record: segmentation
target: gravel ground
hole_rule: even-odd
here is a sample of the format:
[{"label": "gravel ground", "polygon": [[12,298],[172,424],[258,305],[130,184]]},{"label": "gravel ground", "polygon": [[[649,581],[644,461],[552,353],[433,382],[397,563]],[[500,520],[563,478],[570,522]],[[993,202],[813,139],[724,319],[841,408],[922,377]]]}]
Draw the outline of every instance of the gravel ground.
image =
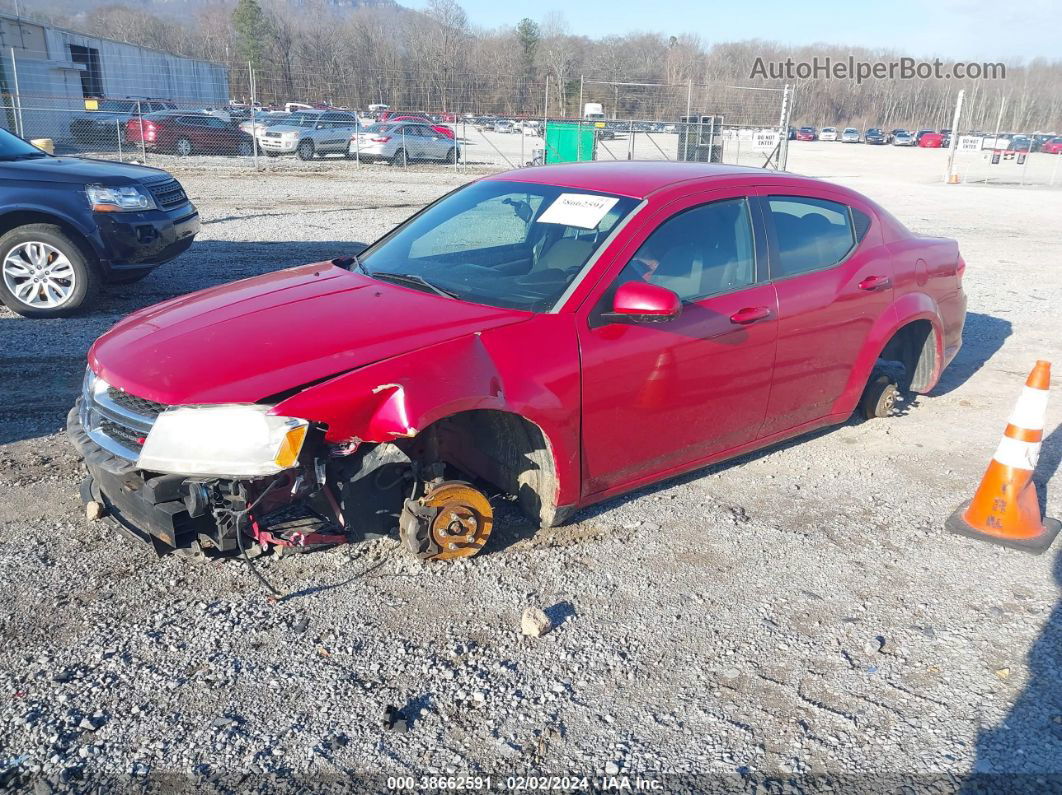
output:
[{"label": "gravel ground", "polygon": [[[203,213],[203,231],[191,251],[132,288],[109,289],[92,315],[61,321],[26,321],[0,310],[0,772],[0,782],[70,789],[159,786],[219,790],[353,784],[385,790],[384,774],[699,774],[695,787],[736,786],[752,775],[852,774],[851,789],[883,785],[891,774],[952,789],[970,773],[1062,773],[1062,547],[1037,558],[944,534],[943,520],[974,489],[1034,359],[1062,360],[1059,327],[1062,194],[1045,190],[943,185],[917,152],[824,145],[793,149],[792,168],[845,183],[877,199],[916,231],[957,237],[968,264],[969,315],[964,348],[935,391],[898,418],[846,424],[583,511],[566,527],[535,532],[505,505],[488,554],[456,564],[421,565],[391,541],[260,562],[260,571],[288,596],[274,603],[242,562],[160,559],[99,523],[85,524],[77,494],[81,466],[59,429],[78,388],[88,344],[123,314],[174,294],[340,253],[348,241],[372,239],[428,201],[469,178],[445,169],[357,169],[346,163],[253,176],[192,159],[175,170]],[[1062,515],[1062,490],[1047,483],[1062,461],[1062,401],[1054,400],[1038,475],[1050,515]],[[520,615],[527,606],[543,607],[557,626],[541,639],[520,635]],[[408,734],[383,730],[379,720],[387,704],[402,708],[412,721]]]}]

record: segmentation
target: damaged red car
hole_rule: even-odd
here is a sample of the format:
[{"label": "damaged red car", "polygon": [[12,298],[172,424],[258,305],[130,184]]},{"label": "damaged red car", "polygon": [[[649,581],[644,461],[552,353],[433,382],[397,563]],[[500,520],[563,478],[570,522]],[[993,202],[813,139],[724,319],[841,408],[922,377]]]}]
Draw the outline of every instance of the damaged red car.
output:
[{"label": "damaged red car", "polygon": [[357,254],[285,270],[176,298],[130,315],[96,341],[90,350],[82,394],[68,417],[68,433],[88,464],[82,495],[125,531],[164,552],[181,547],[306,549],[395,532],[423,560],[475,555],[486,544],[493,524],[492,494],[506,493],[543,526],[559,523],[580,507],[864,413],[868,417],[889,415],[899,394],[930,391],[960,347],[966,304],[962,283],[965,265],[954,240],[916,236],[878,205],[854,191],[818,180],[749,168],[687,163],[616,162],[529,168],[482,178],[438,200]]}]

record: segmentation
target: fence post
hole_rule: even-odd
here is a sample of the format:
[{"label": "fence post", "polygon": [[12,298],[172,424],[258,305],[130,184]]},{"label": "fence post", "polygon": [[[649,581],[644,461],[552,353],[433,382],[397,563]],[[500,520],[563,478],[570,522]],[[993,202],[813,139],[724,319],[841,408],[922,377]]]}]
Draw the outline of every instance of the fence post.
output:
[{"label": "fence post", "polygon": [[957,95],[955,108],[952,121],[951,132],[947,162],[947,167],[945,177],[945,184],[952,184],[954,173],[954,161],[959,135],[959,125],[964,97],[964,90],[960,89]]},{"label": "fence post", "polygon": [[252,149],[253,167],[256,172],[259,170],[258,162],[257,129],[257,122],[255,102],[256,92],[256,78],[250,59],[248,63],[250,95]]},{"label": "fence post", "polygon": [[146,146],[143,123],[143,106],[141,102],[137,100],[137,112],[140,135],[143,163],[147,165]]},{"label": "fence post", "polygon": [[16,125],[19,137],[25,137],[20,94],[16,57],[14,48],[10,47],[12,66],[14,93],[14,105]]},{"label": "fence post", "polygon": [[455,174],[458,172],[459,166],[459,142],[457,138],[456,118],[455,117],[454,130],[454,160],[453,162]]},{"label": "fence post", "polygon": [[120,119],[116,118],[115,120],[116,130],[116,137],[118,149],[119,159],[120,162],[124,162],[122,147],[122,133]]},{"label": "fence post", "polygon": [[692,112],[692,79],[688,79],[687,93],[686,114],[687,122]]},{"label": "fence post", "polygon": [[584,112],[584,76],[580,75],[579,103],[578,108],[578,112],[581,116]]},{"label": "fence post", "polygon": [[403,163],[403,168],[408,170],[409,161],[410,159],[408,150],[406,147],[406,140],[405,127],[403,124],[402,131],[402,141]]},{"label": "fence post", "polygon": [[634,148],[634,135],[633,120],[629,120],[628,149],[628,154],[627,158],[629,161],[635,159],[633,158]]},{"label": "fence post", "polygon": [[791,108],[791,85],[785,84],[783,91],[783,95],[779,126],[779,146],[777,162],[777,170],[786,170],[787,166],[788,146],[788,142],[789,138],[788,133]]},{"label": "fence post", "polygon": [[[548,118],[549,94],[549,74],[546,75],[545,90],[544,108],[543,115],[543,124],[545,125],[546,121]],[[522,135],[522,129],[521,132]]]}]

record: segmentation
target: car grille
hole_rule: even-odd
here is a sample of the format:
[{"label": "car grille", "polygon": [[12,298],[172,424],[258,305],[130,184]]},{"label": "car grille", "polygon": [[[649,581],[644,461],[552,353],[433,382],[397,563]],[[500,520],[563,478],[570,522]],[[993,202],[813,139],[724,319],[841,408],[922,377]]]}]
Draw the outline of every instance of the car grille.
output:
[{"label": "car grille", "polygon": [[173,179],[169,179],[162,182],[152,184],[148,186],[158,205],[161,209],[170,209],[188,201],[187,196],[183,188],[177,180]]},{"label": "car grille", "polygon": [[154,418],[168,407],[164,404],[138,397],[110,385],[106,391],[108,397],[113,403],[134,413]]},{"label": "car grille", "polygon": [[84,431],[93,441],[112,454],[133,462],[137,462],[142,444],[158,415],[169,407],[163,404],[138,397],[111,386],[88,370],[84,381],[79,415]]},{"label": "car grille", "polygon": [[264,137],[275,138],[280,138],[282,134],[278,132],[266,132]]}]

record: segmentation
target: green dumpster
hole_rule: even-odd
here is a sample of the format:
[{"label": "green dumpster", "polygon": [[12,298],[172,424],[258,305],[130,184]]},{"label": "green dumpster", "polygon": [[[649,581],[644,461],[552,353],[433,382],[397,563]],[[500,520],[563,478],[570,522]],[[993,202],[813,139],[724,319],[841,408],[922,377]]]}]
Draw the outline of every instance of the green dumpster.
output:
[{"label": "green dumpster", "polygon": [[595,148],[596,136],[592,125],[569,122],[547,122],[545,132],[545,164],[589,161],[595,159]]}]

